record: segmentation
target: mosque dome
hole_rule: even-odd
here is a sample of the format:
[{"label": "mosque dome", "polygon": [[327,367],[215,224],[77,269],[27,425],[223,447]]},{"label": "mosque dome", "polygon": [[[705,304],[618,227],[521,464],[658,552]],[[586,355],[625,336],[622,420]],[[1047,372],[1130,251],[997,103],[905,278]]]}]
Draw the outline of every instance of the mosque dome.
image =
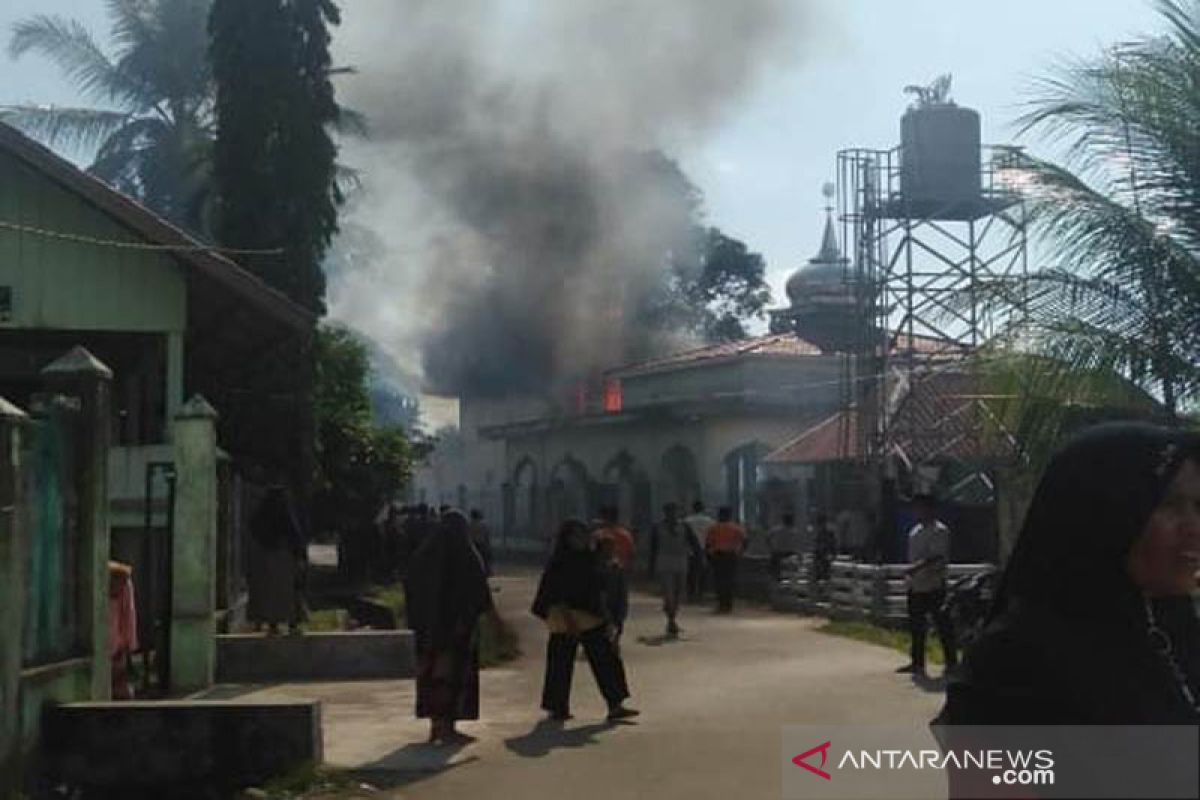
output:
[{"label": "mosque dome", "polygon": [[812,303],[836,302],[848,299],[853,300],[852,277],[849,260],[843,257],[838,246],[832,218],[831,213],[827,217],[821,248],[816,256],[792,275],[786,283],[786,291],[793,309]]}]

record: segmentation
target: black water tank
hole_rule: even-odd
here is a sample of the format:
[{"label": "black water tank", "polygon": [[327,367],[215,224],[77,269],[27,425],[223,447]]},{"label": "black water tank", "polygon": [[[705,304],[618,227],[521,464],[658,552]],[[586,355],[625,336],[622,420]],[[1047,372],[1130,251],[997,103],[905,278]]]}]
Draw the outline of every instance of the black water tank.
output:
[{"label": "black water tank", "polygon": [[902,119],[901,144],[901,191],[904,201],[913,207],[927,210],[935,217],[940,209],[952,210],[976,205],[981,195],[981,121],[977,111],[950,104],[931,104],[910,108]]}]

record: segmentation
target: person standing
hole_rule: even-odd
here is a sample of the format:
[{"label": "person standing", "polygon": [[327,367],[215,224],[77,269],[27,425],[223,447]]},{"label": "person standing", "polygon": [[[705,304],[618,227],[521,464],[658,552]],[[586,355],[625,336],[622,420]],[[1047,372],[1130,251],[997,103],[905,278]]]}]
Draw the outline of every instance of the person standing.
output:
[{"label": "person standing", "polygon": [[831,567],[835,557],[837,548],[836,536],[825,512],[817,512],[814,519],[812,534],[813,546],[813,578],[820,583],[829,580],[831,573]]},{"label": "person standing", "polygon": [[473,545],[480,556],[487,576],[491,577],[493,573],[493,555],[490,530],[484,520],[483,513],[478,509],[471,509],[470,514],[470,537]]},{"label": "person standing", "polygon": [[928,619],[932,614],[945,656],[946,671],[954,670],[957,660],[953,626],[950,618],[943,608],[946,596],[946,578],[950,555],[950,529],[937,518],[936,502],[931,494],[916,494],[911,502],[917,521],[908,536],[908,561],[910,565],[906,571],[908,583],[907,605],[911,638],[911,659],[909,664],[898,669],[899,673],[925,674],[925,647]]},{"label": "person standing", "polygon": [[782,561],[801,552],[801,544],[794,513],[788,511],[782,515],[780,524],[769,530],[766,536],[766,541],[770,557],[769,571],[772,579],[776,581],[780,579]]},{"label": "person standing", "polygon": [[413,555],[405,587],[409,627],[413,629],[417,660],[416,716],[431,720],[429,742],[444,744],[462,744],[474,739],[456,730],[456,721],[479,719],[479,671],[478,626],[480,616],[494,609],[481,558],[471,543],[468,520],[460,511],[449,511],[442,515],[438,529],[430,533]]},{"label": "person standing", "polygon": [[705,594],[708,574],[708,564],[703,545],[707,540],[708,531],[717,523],[706,512],[702,501],[696,500],[692,506],[692,513],[684,518],[684,522],[691,531],[698,545],[689,559],[688,572],[688,597],[691,602],[701,602]]},{"label": "person standing", "polygon": [[[1037,486],[980,638],[968,648],[962,667],[948,684],[945,705],[935,724],[943,726],[1195,726],[1200,723],[1200,620],[1193,600],[1200,557],[1200,436],[1142,423],[1107,423],[1082,432],[1055,454]],[[1139,774],[1181,777],[1195,786],[1196,759],[1179,759],[1167,747],[1159,758],[1139,762]],[[976,773],[950,770],[950,797],[984,797],[993,787]],[[1056,763],[1094,758],[1086,739],[1054,755]]]},{"label": "person standing", "polygon": [[618,507],[609,505],[600,509],[600,517],[599,524],[595,530],[595,538],[597,542],[604,539],[612,540],[614,554],[624,570],[628,571],[632,569],[635,553],[635,539],[628,529],[621,525],[618,519]]},{"label": "person standing", "polygon": [[271,635],[277,633],[279,624],[287,624],[293,633],[299,633],[299,625],[304,616],[303,605],[299,590],[303,566],[306,561],[305,542],[285,487],[280,484],[269,487],[251,520],[247,557],[247,575],[248,593],[247,618],[258,626],[266,624]]},{"label": "person standing", "polygon": [[640,712],[623,705],[630,695],[623,663],[614,642],[615,630],[609,619],[603,579],[587,525],[579,519],[567,519],[560,527],[552,555],[541,577],[531,612],[545,622],[549,632],[542,700],[541,704],[553,720],[562,721],[570,718],[570,698],[575,658],[578,647],[582,644],[598,687],[608,706],[608,720],[615,721],[635,716]]},{"label": "person standing", "polygon": [[685,591],[689,559],[696,548],[692,531],[678,516],[678,504],[671,502],[663,507],[664,520],[653,529],[652,548],[662,594],[663,610],[667,620],[666,633],[668,637],[676,637],[681,631],[677,623],[677,616],[681,600]]},{"label": "person standing", "polygon": [[745,547],[747,537],[745,529],[733,521],[732,508],[723,505],[718,512],[718,521],[708,532],[706,546],[713,572],[715,586],[718,598],[717,613],[731,613],[733,609],[738,559]]}]

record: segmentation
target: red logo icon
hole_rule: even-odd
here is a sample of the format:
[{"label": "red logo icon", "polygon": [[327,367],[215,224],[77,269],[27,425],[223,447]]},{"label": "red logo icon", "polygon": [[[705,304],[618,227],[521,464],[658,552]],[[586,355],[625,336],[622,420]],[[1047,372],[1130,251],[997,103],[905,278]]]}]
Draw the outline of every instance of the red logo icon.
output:
[{"label": "red logo icon", "polygon": [[[822,769],[826,764],[828,752],[827,752],[831,745],[831,740],[826,742],[811,749],[799,755],[792,759],[792,763],[809,771],[818,776],[831,781],[831,775]],[[807,763],[805,760],[819,752],[821,756],[820,768],[815,767]]]}]

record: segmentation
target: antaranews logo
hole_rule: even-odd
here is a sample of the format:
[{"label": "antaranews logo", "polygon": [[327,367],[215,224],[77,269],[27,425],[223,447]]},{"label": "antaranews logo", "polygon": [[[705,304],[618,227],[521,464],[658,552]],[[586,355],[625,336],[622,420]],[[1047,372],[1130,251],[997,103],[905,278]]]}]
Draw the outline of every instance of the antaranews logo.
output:
[{"label": "antaranews logo", "polygon": [[[865,772],[871,771],[930,770],[976,770],[991,774],[992,784],[1009,786],[1050,785],[1055,784],[1054,757],[1050,750],[984,750],[952,749],[944,752],[937,750],[885,749],[865,750],[846,750],[837,760],[835,770]],[[814,775],[832,781],[832,774],[825,770],[833,740],[829,740],[794,757],[792,763]],[[808,762],[817,755],[821,755],[819,768]]]},{"label": "antaranews logo", "polygon": [[[827,761],[828,751],[831,746],[831,741],[827,741],[799,755],[792,759],[792,763],[826,780],[831,780],[831,775],[823,770]],[[819,752],[821,756],[820,768],[815,767],[807,763],[807,759]]]}]

